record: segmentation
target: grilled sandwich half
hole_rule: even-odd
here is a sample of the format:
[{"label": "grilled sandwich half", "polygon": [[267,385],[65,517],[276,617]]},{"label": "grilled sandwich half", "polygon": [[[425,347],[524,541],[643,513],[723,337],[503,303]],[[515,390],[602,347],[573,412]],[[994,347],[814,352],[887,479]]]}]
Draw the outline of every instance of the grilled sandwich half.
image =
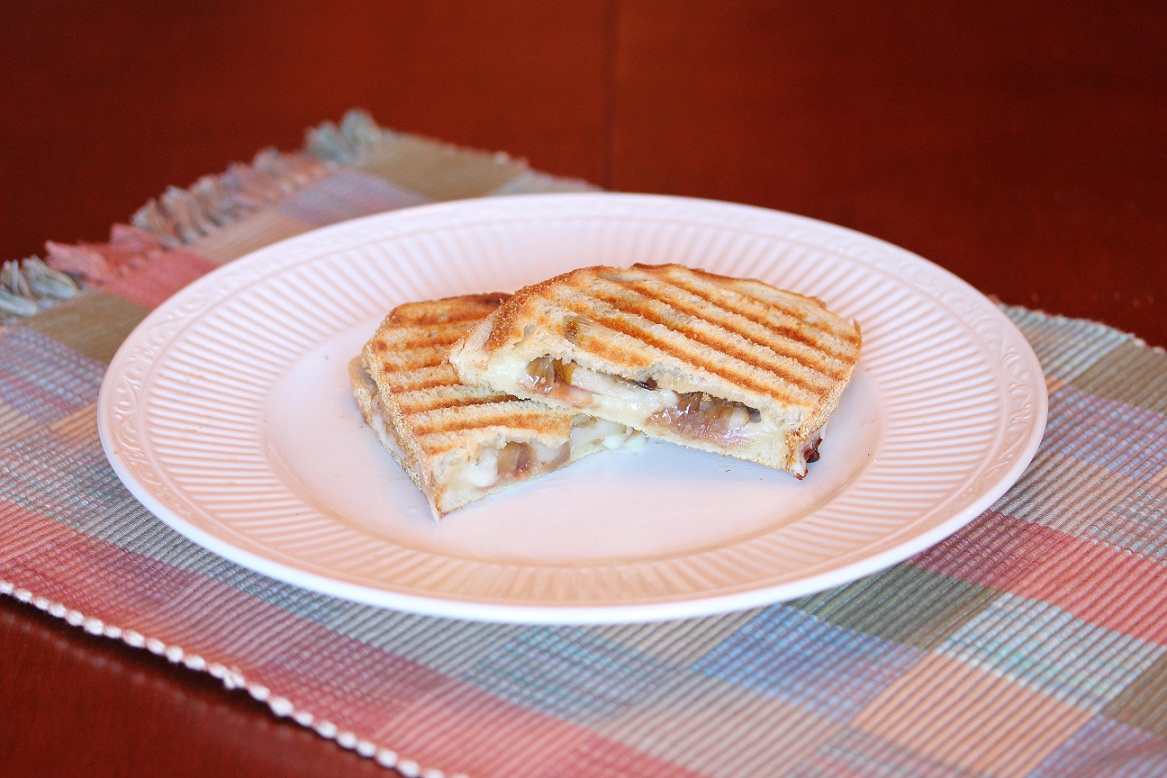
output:
[{"label": "grilled sandwich half", "polygon": [[778,289],[756,280],[734,279],[676,265],[583,268],[522,289],[475,327],[451,350],[450,360],[463,380],[522,397],[538,399],[565,410],[583,412],[635,428],[655,437],[785,470],[801,479],[807,472],[807,462],[817,460],[823,425],[837,406],[860,356],[861,337],[858,325],[829,312],[818,300]]},{"label": "grilled sandwich half", "polygon": [[351,386],[365,421],[424,494],[436,518],[487,495],[561,467],[588,454],[610,448],[634,447],[643,442],[643,436],[618,423],[596,419],[575,411],[515,397],[499,391],[463,383],[445,359],[450,346],[500,305],[507,295],[486,294],[407,304],[394,308],[350,365]]}]

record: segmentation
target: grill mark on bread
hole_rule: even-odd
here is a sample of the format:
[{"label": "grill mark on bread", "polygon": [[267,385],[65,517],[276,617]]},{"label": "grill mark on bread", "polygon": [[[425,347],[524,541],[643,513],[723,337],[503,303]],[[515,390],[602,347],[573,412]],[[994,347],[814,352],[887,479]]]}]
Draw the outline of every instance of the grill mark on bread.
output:
[{"label": "grill mark on bread", "polygon": [[420,350],[440,350],[445,351],[465,333],[470,322],[446,322],[426,327],[403,327],[384,339],[385,344],[397,351]]},{"label": "grill mark on bread", "polygon": [[[607,280],[619,286],[629,287],[651,281],[674,286],[708,303],[749,320],[761,323],[777,310],[783,315],[812,329],[819,339],[809,340],[798,336],[806,334],[798,329],[786,330],[793,342],[802,342],[808,349],[819,350],[844,364],[837,372],[823,374],[836,378],[847,373],[862,340],[854,325],[840,329],[827,325],[840,319],[827,311],[820,300],[808,296],[776,289],[763,282],[751,279],[737,279],[675,265],[653,265],[635,264],[631,271],[612,268],[582,268],[521,289],[495,315],[484,347],[491,352],[522,336],[516,321],[542,318],[538,312],[529,313],[529,307],[539,305],[551,297],[547,290],[589,296],[588,285],[597,278]],[[718,296],[729,296],[746,305],[718,302]],[[805,321],[808,313],[816,320],[813,324]]]},{"label": "grill mark on bread", "polygon": [[[835,360],[801,341],[794,344],[766,342],[751,336],[757,334],[729,316],[718,316],[691,304],[680,303],[666,291],[662,294],[648,287],[648,282],[631,282],[629,286],[614,284],[603,292],[596,291],[596,296],[625,313],[641,317],[676,331],[689,338],[749,365],[781,376],[803,388],[816,391],[839,377],[842,371],[838,365],[823,364]],[[789,373],[790,361],[822,378]],[[746,322],[766,334],[773,335],[768,328],[751,320]],[[645,303],[639,306],[635,300],[624,299],[632,294]],[[732,313],[714,303],[710,305],[717,311]],[[654,305],[664,310],[652,310]]]},{"label": "grill mark on bread", "polygon": [[447,355],[450,347],[458,338],[454,338],[444,343],[435,343],[428,341],[422,345],[411,348],[400,347],[392,340],[386,342],[392,353],[377,353],[373,358],[377,364],[388,370],[403,372],[435,367],[445,364]]},{"label": "grill mark on bread", "polygon": [[[709,372],[736,383],[748,383],[757,391],[771,396],[782,397],[768,382],[752,376],[746,371],[753,369],[766,373],[768,378],[776,378],[804,392],[817,392],[823,382],[811,382],[807,377],[780,365],[765,365],[758,361],[755,354],[731,342],[708,336],[692,328],[680,329],[648,309],[642,308],[632,308],[626,309],[615,303],[610,303],[618,312],[669,328],[682,342],[674,343],[670,340],[661,342],[670,344],[660,349],[673,357],[703,368]],[[746,368],[737,370],[717,365],[716,361],[700,359],[693,350],[680,347],[686,340],[714,350],[720,355],[735,361]],[[643,329],[634,331],[644,333]]]},{"label": "grill mark on bread", "polygon": [[532,401],[511,399],[479,405],[471,414],[459,408],[442,408],[421,412],[410,416],[410,424],[416,436],[430,436],[442,432],[472,430],[499,427],[511,430],[522,430],[535,433],[565,430],[570,427],[570,416],[566,414],[554,414],[549,418],[545,406],[533,407]]},{"label": "grill mark on bread", "polygon": [[[678,349],[679,344],[668,339],[658,337],[643,327],[636,327],[624,316],[600,312],[586,305],[588,301],[572,300],[558,300],[559,304],[573,313],[582,316],[612,332],[624,335],[680,361],[750,390],[786,401],[801,402],[805,400],[806,388],[776,372],[771,375],[796,389],[802,389],[803,398],[795,398],[801,392],[781,393],[771,383],[757,378],[746,371],[729,369],[717,364],[715,360],[705,358],[691,349]],[[686,336],[682,336],[681,343],[689,340]],[[591,341],[587,344],[591,351]],[[617,307],[617,313],[622,313]]]},{"label": "grill mark on bread", "polygon": [[378,361],[382,376],[398,372],[405,372],[430,367],[434,367],[440,362],[434,359],[434,354],[428,350],[400,353],[391,358],[383,358]]},{"label": "grill mark on bread", "polygon": [[463,333],[459,332],[452,333],[431,331],[418,333],[409,333],[407,337],[402,337],[387,344],[397,352],[406,352],[410,351],[425,352],[435,351],[443,353],[448,352],[450,346],[460,338]]},{"label": "grill mark on bread", "polygon": [[[842,331],[824,325],[823,321],[807,322],[804,309],[789,305],[789,301],[779,302],[783,298],[771,297],[759,298],[740,289],[729,287],[715,287],[711,289],[695,286],[677,278],[670,278],[669,282],[674,286],[710,304],[753,321],[758,321],[771,310],[802,325],[810,331],[795,329],[802,337],[792,338],[809,347],[823,352],[838,360],[846,361],[854,355],[858,341],[857,333],[850,328]],[[802,298],[815,314],[820,314],[821,303],[813,298]],[[784,331],[793,329],[785,326]],[[833,341],[828,345],[824,340]],[[821,319],[821,314],[815,317]]]},{"label": "grill mark on bread", "polygon": [[415,414],[439,410],[457,408],[463,409],[480,408],[487,405],[513,401],[517,399],[512,396],[498,393],[494,393],[490,396],[436,396],[430,392],[424,390],[416,393],[400,393],[397,398],[400,409],[406,414]]},{"label": "grill mark on bread", "polygon": [[[673,265],[669,266],[657,266],[657,276],[674,280],[683,276],[714,287],[732,288],[756,298],[771,302],[789,302],[794,301],[813,308],[825,308],[825,304],[820,299],[791,291],[779,289],[758,279],[752,278],[737,278],[715,274],[704,270],[684,268],[683,274],[677,271],[682,266]],[[653,266],[639,265],[640,268],[653,269]]]},{"label": "grill mark on bread", "polygon": [[460,381],[453,367],[447,364],[443,364],[408,372],[392,373],[386,377],[393,392],[415,391],[421,391],[446,386],[458,385]]},{"label": "grill mark on bread", "polygon": [[[682,313],[707,320],[759,348],[766,350],[779,359],[792,359],[808,369],[835,381],[847,373],[847,367],[836,353],[820,347],[803,336],[803,332],[793,327],[765,325],[730,308],[719,304],[709,305],[722,315],[710,314],[704,305],[659,296],[652,290],[637,286],[637,290],[649,297]],[[710,304],[705,298],[695,295],[703,303]]]}]

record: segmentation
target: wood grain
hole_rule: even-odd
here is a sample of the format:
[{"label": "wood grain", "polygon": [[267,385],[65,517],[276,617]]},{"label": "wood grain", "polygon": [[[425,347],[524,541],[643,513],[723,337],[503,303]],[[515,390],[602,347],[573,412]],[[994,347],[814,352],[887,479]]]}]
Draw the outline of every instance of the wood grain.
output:
[{"label": "wood grain", "polygon": [[217,0],[174,3],[117,2],[7,3],[0,6],[0,59],[4,88],[0,90],[0,203],[0,252],[7,258],[39,252],[44,240],[97,240],[169,185],[185,186],[271,145],[287,151],[301,146],[304,129],[360,106],[384,125],[488,150],[503,150],[528,159],[534,167],[598,182],[605,174],[604,126],[607,119],[608,3],[596,0],[550,5],[531,1],[492,3],[419,3],[356,0],[339,7],[309,0],[261,0],[245,3]]},{"label": "wood grain", "polygon": [[172,667],[165,659],[105,638],[92,636],[7,597],[0,599],[0,707],[3,711],[4,730],[0,733],[0,760],[6,778],[84,775],[165,775],[174,778],[215,775],[261,776],[385,775],[385,770],[371,761],[346,750],[287,720],[277,719],[268,709],[240,690],[228,691],[212,676]]},{"label": "wood grain", "polygon": [[947,4],[943,12],[929,12],[910,0],[852,0],[846,3],[687,3],[684,12],[660,15],[656,4],[633,2],[620,5],[613,187],[744,201],[826,219],[902,245],[954,271],[982,291],[1014,304],[1100,320],[1167,346],[1167,269],[1167,45],[1167,15],[1153,3],[1117,10],[1101,3]]},{"label": "wood grain", "polygon": [[[242,3],[214,0],[180,3],[5,3],[0,10],[0,251],[5,259],[37,253],[44,240],[96,240],[169,184],[185,185],[269,145],[297,148],[304,128],[362,106],[386,126],[527,158],[534,167],[622,189],[718,198],[783,209],[843,224],[912,249],[1007,302],[1097,319],[1167,346],[1167,16],[1158,2],[941,3],[853,0],[840,3],[601,0],[414,3],[359,0],[341,6],[297,0]],[[0,759],[5,775],[361,775],[378,769],[210,679],[55,621],[27,606],[0,597]]]}]

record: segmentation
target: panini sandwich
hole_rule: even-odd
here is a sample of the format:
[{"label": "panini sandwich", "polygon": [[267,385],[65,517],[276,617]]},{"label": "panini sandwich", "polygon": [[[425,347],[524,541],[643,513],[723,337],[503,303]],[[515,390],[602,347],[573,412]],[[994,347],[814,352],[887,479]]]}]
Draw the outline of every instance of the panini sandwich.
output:
[{"label": "panini sandwich", "polygon": [[801,479],[817,456],[823,426],[836,407],[860,357],[861,337],[858,325],[831,313],[816,299],[776,289],[759,281],[728,278],[676,265],[636,265],[630,268],[598,267],[580,269],[519,290],[453,347],[449,359],[463,380],[517,396],[538,399],[565,410],[582,412],[641,430],[647,435],[781,469]]},{"label": "panini sandwich", "polygon": [[620,424],[591,418],[571,409],[554,408],[491,389],[463,383],[445,359],[450,346],[504,301],[507,295],[495,294],[458,297],[395,307],[349,367],[353,391],[365,421],[424,494],[436,518],[487,495],[561,467],[585,455],[608,448],[633,447],[644,437]]}]

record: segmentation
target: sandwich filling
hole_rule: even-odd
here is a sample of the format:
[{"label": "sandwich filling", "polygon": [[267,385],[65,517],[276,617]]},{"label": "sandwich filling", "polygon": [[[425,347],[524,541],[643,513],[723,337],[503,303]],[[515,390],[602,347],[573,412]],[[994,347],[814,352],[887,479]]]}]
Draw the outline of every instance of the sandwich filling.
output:
[{"label": "sandwich filling", "polygon": [[[481,446],[474,458],[453,464],[447,473],[448,489],[454,493],[482,495],[499,486],[528,479],[560,469],[581,456],[603,450],[632,450],[643,446],[646,441],[644,434],[621,424],[580,414],[572,422],[568,439],[558,446],[547,445],[537,440],[501,439],[495,446]],[[366,420],[389,451],[408,470],[411,459],[393,435],[386,411],[371,382],[361,368],[360,374],[368,384],[362,388],[371,401],[372,417]]]},{"label": "sandwich filling", "polygon": [[645,444],[644,435],[621,424],[580,415],[572,424],[569,439],[559,446],[550,446],[537,441],[524,441],[512,440],[501,442],[498,447],[480,447],[477,457],[450,473],[450,486],[469,489],[488,490],[505,483],[522,480],[560,469],[573,460],[573,452],[580,455],[606,449],[633,449]]},{"label": "sandwich filling", "polygon": [[617,402],[643,419],[642,426],[647,429],[667,428],[688,439],[699,440],[730,448],[748,445],[754,437],[766,432],[760,412],[740,402],[713,396],[705,392],[679,392],[659,387],[651,377],[640,382],[591,370],[572,362],[544,356],[528,362],[515,377],[518,385],[535,395],[547,395],[582,410],[590,409],[595,403]]}]

